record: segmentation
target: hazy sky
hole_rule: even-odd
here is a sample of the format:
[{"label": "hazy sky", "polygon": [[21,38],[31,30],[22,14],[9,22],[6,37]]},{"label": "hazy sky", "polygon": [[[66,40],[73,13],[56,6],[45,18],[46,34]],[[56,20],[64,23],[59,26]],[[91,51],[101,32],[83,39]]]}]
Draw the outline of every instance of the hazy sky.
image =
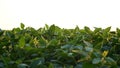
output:
[{"label": "hazy sky", "polygon": [[0,0],[0,28],[3,29],[11,29],[15,27],[19,27],[20,23],[23,22],[26,26],[30,26],[36,28],[42,27],[46,24],[50,25],[53,24],[54,24],[62,28],[73,28],[77,25],[81,28],[83,28],[85,26],[87,26],[91,28],[94,27],[99,27],[106,28],[104,27],[112,26],[112,29],[115,29],[116,27],[120,27],[120,0]]}]

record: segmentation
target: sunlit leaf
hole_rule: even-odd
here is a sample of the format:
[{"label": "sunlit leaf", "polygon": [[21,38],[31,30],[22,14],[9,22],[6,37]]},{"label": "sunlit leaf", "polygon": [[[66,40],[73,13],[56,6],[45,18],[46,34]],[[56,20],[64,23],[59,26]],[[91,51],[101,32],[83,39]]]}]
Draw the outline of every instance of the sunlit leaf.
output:
[{"label": "sunlit leaf", "polygon": [[25,38],[22,36],[19,41],[19,47],[22,48],[25,46]]},{"label": "sunlit leaf", "polygon": [[106,57],[109,51],[104,51],[102,54],[103,57]]},{"label": "sunlit leaf", "polygon": [[90,43],[86,41],[82,41],[89,47],[93,47],[94,46]]}]

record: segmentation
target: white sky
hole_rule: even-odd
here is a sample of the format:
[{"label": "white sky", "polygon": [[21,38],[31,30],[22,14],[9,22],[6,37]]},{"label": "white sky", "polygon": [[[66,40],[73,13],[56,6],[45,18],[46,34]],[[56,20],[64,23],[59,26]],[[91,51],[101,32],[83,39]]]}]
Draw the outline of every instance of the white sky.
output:
[{"label": "white sky", "polygon": [[77,24],[80,28],[84,28],[82,27],[87,26],[91,28],[94,27],[100,27],[105,28],[109,26],[112,26],[112,30],[113,30],[117,27],[120,27],[120,0],[0,0],[0,28],[3,29],[11,29],[15,27],[19,27],[19,26],[21,22],[25,24],[27,26],[25,27],[30,26],[35,28],[39,28],[42,27],[46,24],[50,25],[54,24],[62,28],[74,28]]}]

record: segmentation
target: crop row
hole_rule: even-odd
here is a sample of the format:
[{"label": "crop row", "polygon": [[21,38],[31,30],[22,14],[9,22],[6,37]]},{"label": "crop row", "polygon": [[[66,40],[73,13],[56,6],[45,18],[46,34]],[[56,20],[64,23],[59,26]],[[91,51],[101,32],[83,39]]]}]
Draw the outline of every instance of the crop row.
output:
[{"label": "crop row", "polygon": [[40,28],[37,30],[31,27],[26,27],[25,29],[25,26],[22,22],[19,28],[14,28],[11,30],[0,30],[0,68],[120,68],[120,29],[118,28],[117,27],[116,31],[110,31],[111,27],[108,27],[104,29],[96,27],[94,30],[90,30],[88,26],[87,28],[85,25],[84,29],[80,29],[78,26],[74,29],[63,29],[57,26],[53,25],[50,26],[46,25],[42,28]]}]

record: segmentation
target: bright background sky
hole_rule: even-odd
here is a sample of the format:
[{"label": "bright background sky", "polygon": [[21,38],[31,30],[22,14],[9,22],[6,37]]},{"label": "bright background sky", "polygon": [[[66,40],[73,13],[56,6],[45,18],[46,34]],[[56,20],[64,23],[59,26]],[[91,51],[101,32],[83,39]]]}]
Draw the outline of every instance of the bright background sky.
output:
[{"label": "bright background sky", "polygon": [[82,27],[87,26],[91,28],[96,27],[100,27],[105,28],[109,26],[112,26],[112,30],[115,30],[116,27],[120,27],[120,0],[0,0],[0,28],[3,29],[11,29],[15,27],[19,27],[19,26],[21,22],[25,24],[27,28],[29,26],[39,29],[38,28],[42,27],[46,24],[50,25],[54,24],[62,28],[75,28],[77,24],[80,28],[84,28]]}]

